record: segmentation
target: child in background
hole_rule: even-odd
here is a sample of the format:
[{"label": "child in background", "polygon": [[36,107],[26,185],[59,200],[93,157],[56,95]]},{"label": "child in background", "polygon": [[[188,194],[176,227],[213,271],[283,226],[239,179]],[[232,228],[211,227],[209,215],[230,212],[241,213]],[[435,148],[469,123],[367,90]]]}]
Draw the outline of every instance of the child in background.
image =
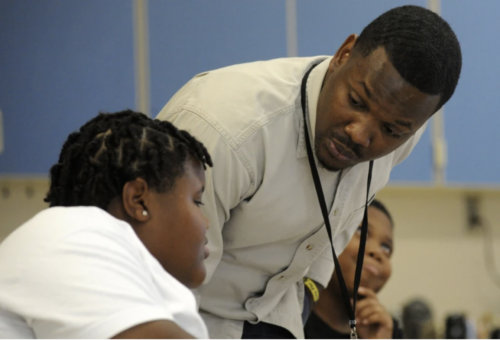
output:
[{"label": "child in background", "polygon": [[153,120],[140,113],[124,111],[112,114],[100,114],[69,136],[62,149],[59,160],[51,169],[51,185],[46,200],[50,206],[17,229],[0,244],[0,338],[7,338],[208,338],[206,327],[198,313],[195,299],[189,288],[199,287],[205,277],[204,259],[208,256],[206,233],[208,221],[200,209],[205,180],[206,165],[212,166],[211,158],[202,144],[185,131],[180,131],[170,123]]},{"label": "child in background", "polygon": [[[368,209],[368,230],[363,268],[361,278],[356,309],[356,324],[358,335],[362,338],[402,338],[402,333],[396,322],[380,303],[377,298],[377,294],[391,276],[391,257],[394,249],[393,238],[393,221],[389,212],[380,201],[373,200]],[[335,272],[327,288],[322,291],[319,300],[305,326],[305,338],[350,338],[349,322]],[[361,231],[360,226],[349,244],[338,258],[349,294],[352,296],[358,250]]]}]

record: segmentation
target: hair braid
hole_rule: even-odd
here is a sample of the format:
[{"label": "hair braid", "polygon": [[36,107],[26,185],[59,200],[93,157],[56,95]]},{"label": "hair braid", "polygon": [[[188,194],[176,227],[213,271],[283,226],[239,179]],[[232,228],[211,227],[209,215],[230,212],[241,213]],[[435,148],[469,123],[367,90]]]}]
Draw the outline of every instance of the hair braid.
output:
[{"label": "hair braid", "polygon": [[177,178],[183,175],[185,163],[189,156],[199,160],[206,170],[206,165],[212,166],[211,158],[204,146],[187,132],[179,130],[169,122],[153,120],[140,113],[128,110],[115,113],[102,113],[82,126],[79,131],[70,134],[62,149],[58,162],[50,169],[51,185],[45,200],[52,206],[96,206],[106,209],[112,199],[121,196],[122,190],[126,182],[141,177],[154,189],[160,192],[165,192],[173,186]]}]

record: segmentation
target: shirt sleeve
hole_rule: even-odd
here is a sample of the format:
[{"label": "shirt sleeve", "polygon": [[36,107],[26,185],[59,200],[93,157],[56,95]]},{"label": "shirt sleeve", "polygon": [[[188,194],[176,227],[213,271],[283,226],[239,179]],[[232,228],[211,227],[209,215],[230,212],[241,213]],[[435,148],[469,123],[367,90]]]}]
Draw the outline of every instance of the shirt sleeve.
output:
[{"label": "shirt sleeve", "polygon": [[334,265],[330,243],[329,242],[325,248],[315,261],[311,265],[306,276],[317,282],[324,288],[326,288],[332,276],[334,269]]},{"label": "shirt sleeve", "polygon": [[127,239],[97,227],[83,230],[70,234],[50,245],[36,258],[20,277],[19,291],[16,295],[19,300],[17,305],[26,321],[33,330],[37,338],[109,338],[136,325],[153,320],[174,320],[172,313],[182,301],[173,290],[171,306],[165,303],[166,298],[154,284],[152,274],[142,258],[143,254]]},{"label": "shirt sleeve", "polygon": [[[329,241],[326,247],[318,257],[311,265],[306,276],[326,287],[332,276],[334,268],[334,262],[330,243]],[[362,221],[364,213],[364,206],[354,211],[340,231],[334,236],[333,241],[334,247],[337,257],[342,253],[349,243],[353,235]]]},{"label": "shirt sleeve", "polygon": [[[230,219],[231,210],[241,202],[248,195],[254,181],[249,174],[248,164],[243,155],[228,141],[229,137],[225,136],[222,128],[216,126],[216,122],[212,121],[208,115],[198,110],[192,111],[183,109],[174,113],[163,110],[157,118],[172,122],[176,127],[187,131],[204,144],[213,161],[213,167],[206,170],[206,179],[202,210],[209,220],[210,224],[207,232],[208,244],[210,255],[205,261],[207,272],[205,283],[209,282],[222,258],[223,248],[222,230],[225,223]],[[168,104],[174,106],[175,102]]]}]

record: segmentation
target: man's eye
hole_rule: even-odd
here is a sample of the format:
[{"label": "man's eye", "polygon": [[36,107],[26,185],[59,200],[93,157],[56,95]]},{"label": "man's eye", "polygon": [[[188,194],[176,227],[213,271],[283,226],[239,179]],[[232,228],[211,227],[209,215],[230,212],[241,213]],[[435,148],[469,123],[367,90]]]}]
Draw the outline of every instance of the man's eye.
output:
[{"label": "man's eye", "polygon": [[389,125],[385,125],[384,127],[385,131],[385,133],[391,136],[392,137],[396,138],[400,138],[400,135],[396,133],[395,132]]},{"label": "man's eye", "polygon": [[363,103],[357,100],[350,94],[349,93],[349,98],[351,103],[354,107],[361,108],[363,109],[364,107]]},{"label": "man's eye", "polygon": [[202,201],[195,201],[197,200],[194,201],[197,206],[200,206],[204,205]]}]

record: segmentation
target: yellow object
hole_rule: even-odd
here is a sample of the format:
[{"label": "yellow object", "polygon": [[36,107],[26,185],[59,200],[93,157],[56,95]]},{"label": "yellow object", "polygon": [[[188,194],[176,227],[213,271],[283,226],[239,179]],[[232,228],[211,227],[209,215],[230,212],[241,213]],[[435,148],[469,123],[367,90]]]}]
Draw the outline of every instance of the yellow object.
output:
[{"label": "yellow object", "polygon": [[314,281],[309,278],[304,278],[304,284],[309,290],[312,294],[313,300],[315,304],[319,299],[319,291]]}]

